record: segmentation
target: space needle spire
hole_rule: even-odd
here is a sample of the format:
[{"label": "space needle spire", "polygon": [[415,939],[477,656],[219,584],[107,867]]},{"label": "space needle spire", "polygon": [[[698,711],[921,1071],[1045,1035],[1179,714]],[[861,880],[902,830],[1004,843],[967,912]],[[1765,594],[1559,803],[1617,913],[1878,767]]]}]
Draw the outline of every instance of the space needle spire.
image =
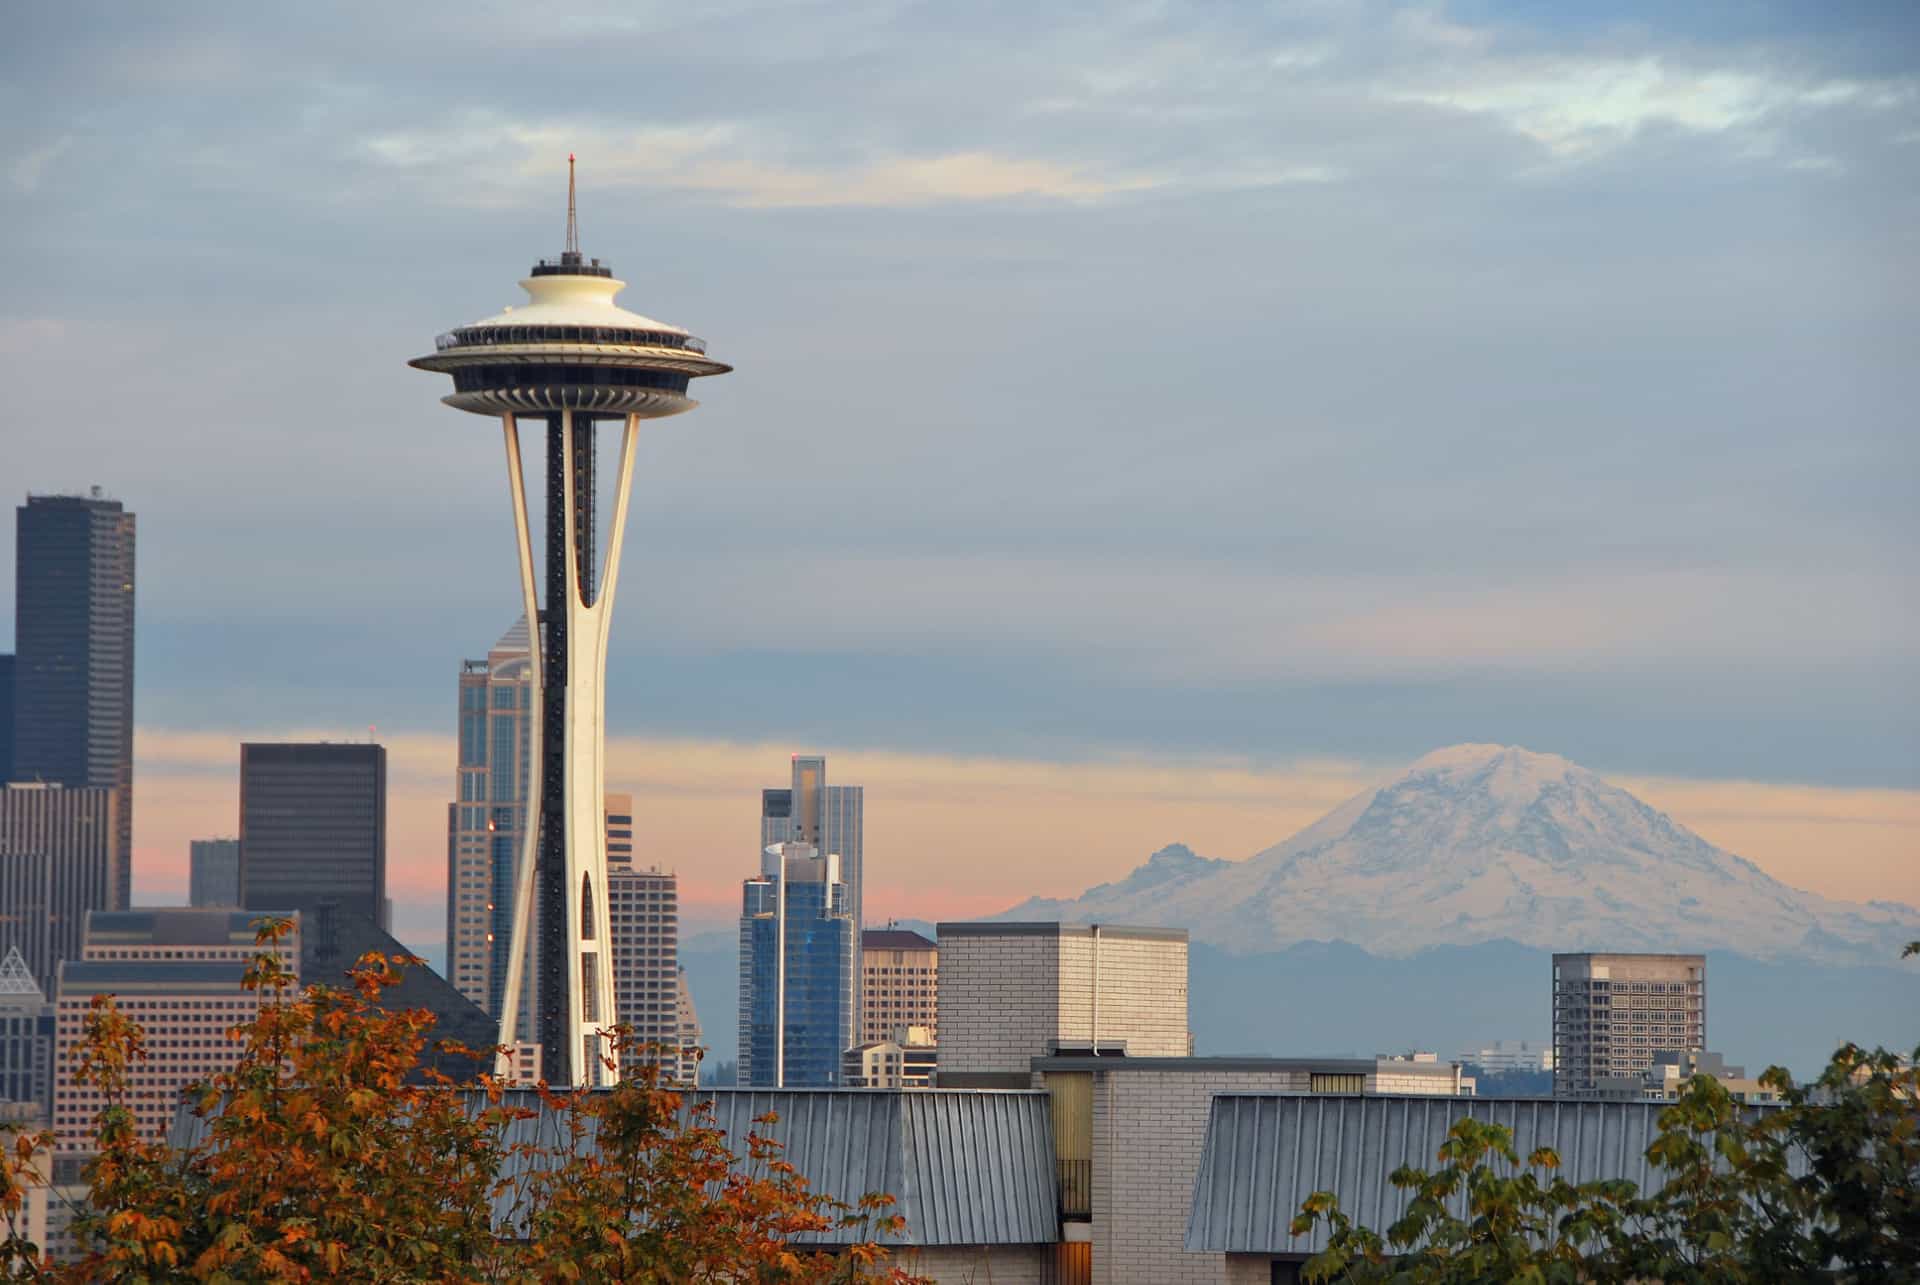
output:
[{"label": "space needle spire", "polygon": [[[699,404],[686,395],[690,379],[726,373],[732,367],[707,357],[705,344],[683,329],[625,310],[613,301],[626,284],[579,251],[573,157],[569,155],[567,237],[558,261],[540,260],[520,283],[530,302],[438,336],[434,352],[408,364],[452,377],[453,391],[441,400],[454,408],[497,419],[502,426],[526,618],[537,625],[531,651],[533,719],[524,839],[512,890],[495,889],[494,897],[512,896],[512,939],[501,1011],[499,1073],[505,1074],[515,1046],[532,1039],[542,1047],[542,1077],[557,1087],[607,1083],[612,1050],[602,1032],[616,1024],[604,822],[604,685],[610,617],[617,586],[639,423],[685,412]],[[542,557],[536,562],[519,433],[523,419],[545,427],[545,476]],[[603,561],[596,547],[596,427],[618,424],[621,450],[609,484],[612,498]],[[521,1030],[522,999],[530,995],[533,1031]]]},{"label": "space needle spire", "polygon": [[575,155],[569,152],[568,161],[568,199],[565,256],[577,261],[580,255],[577,221],[575,174]]}]

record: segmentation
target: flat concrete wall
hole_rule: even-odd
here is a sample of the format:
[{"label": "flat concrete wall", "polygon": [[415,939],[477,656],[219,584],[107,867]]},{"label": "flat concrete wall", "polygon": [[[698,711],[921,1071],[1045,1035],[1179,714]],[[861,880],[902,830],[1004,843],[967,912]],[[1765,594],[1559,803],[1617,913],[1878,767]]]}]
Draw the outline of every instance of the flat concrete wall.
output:
[{"label": "flat concrete wall", "polygon": [[889,1263],[914,1275],[928,1277],[942,1285],[1041,1285],[1046,1278],[1045,1266],[1055,1251],[1053,1245],[1041,1246],[945,1246],[895,1250]]}]

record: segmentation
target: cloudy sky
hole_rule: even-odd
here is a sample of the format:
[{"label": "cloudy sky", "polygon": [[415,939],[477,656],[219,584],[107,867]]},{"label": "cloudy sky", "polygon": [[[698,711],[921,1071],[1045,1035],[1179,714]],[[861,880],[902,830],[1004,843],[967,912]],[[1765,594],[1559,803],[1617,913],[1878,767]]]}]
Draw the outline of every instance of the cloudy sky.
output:
[{"label": "cloudy sky", "polygon": [[839,780],[866,780],[877,905],[901,913],[969,912],[1118,875],[1165,841],[1241,857],[1438,744],[1486,739],[1559,752],[1631,784],[1693,826],[1805,887],[1920,901],[1920,446],[1920,19],[1910,4],[1091,5],[835,3],[549,5],[27,5],[0,47],[0,380],[8,390],[0,478],[12,493],[103,485],[140,514],[140,888],[177,896],[188,835],[232,831],[239,737],[379,732],[395,749],[393,879],[413,939],[437,936],[456,668],[512,622],[517,592],[498,431],[438,405],[442,381],[404,367],[439,331],[514,303],[526,265],[561,248],[566,152],[580,154],[583,245],[631,283],[623,303],[700,333],[738,373],[700,385],[703,408],[645,433],[610,678],[616,782],[639,792],[652,854],[717,915],[752,862],[757,785],[779,782],[790,749],[826,750]]}]

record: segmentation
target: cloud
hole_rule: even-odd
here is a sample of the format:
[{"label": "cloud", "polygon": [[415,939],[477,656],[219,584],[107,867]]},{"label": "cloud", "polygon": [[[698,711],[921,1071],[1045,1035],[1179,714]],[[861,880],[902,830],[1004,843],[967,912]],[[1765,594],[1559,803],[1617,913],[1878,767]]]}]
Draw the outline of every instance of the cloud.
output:
[{"label": "cloud", "polygon": [[1790,575],[1679,567],[1517,573],[1500,581],[1431,573],[1325,574],[1303,566],[1249,567],[1211,559],[859,553],[715,559],[695,551],[648,563],[640,593],[671,601],[674,609],[648,626],[655,644],[689,652],[762,647],[765,620],[781,620],[781,646],[800,652],[999,653],[1045,652],[1113,676],[1226,680],[1423,676],[1474,671],[1589,674],[1649,665],[1788,663],[1818,647],[1834,662],[1917,659],[1907,640],[1920,631],[1920,600],[1887,598],[1878,575],[1809,569]]},{"label": "cloud", "polygon": [[366,140],[363,149],[378,164],[440,182],[485,157],[485,169],[460,188],[474,200],[502,200],[531,191],[550,198],[559,157],[578,152],[595,189],[647,188],[710,196],[728,205],[758,209],[848,207],[889,208],[1025,199],[1082,202],[1155,187],[1162,181],[1146,174],[1102,173],[1092,166],[978,150],[911,155],[851,156],[836,164],[808,165],[754,158],[805,153],[805,149],[743,122],[729,121],[633,131],[611,130],[592,120],[530,124],[485,115],[450,129],[381,134]]},{"label": "cloud", "polygon": [[1780,155],[1791,166],[1807,169],[1831,158],[1808,157],[1782,144],[1772,127],[1788,114],[1849,106],[1875,115],[1911,107],[1920,96],[1912,77],[1868,83],[1851,80],[1820,80],[1733,65],[1688,65],[1650,54],[1616,57],[1488,57],[1454,64],[1435,76],[1412,75],[1414,85],[1382,87],[1381,95],[1390,101],[1416,103],[1491,117],[1537,143],[1558,160],[1573,160],[1631,142],[1644,131],[1665,125],[1700,135],[1741,135],[1740,147],[1750,156]]},{"label": "cloud", "polygon": [[70,149],[74,140],[69,133],[32,148],[16,159],[10,169],[10,176],[17,190],[29,194],[37,192],[49,168]]}]

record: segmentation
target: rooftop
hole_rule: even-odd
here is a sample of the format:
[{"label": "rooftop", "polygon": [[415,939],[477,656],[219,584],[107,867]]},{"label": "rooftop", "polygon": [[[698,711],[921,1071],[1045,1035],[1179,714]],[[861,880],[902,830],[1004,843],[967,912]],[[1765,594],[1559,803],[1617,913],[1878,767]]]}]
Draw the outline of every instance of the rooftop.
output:
[{"label": "rooftop", "polygon": [[1039,936],[1044,937],[1081,936],[1091,937],[1097,931],[1102,937],[1141,940],[1189,941],[1187,929],[1108,924],[1065,924],[1055,921],[961,921],[938,923],[936,930],[939,938],[964,937]]},{"label": "rooftop", "polygon": [[[890,1244],[991,1246],[1053,1243],[1059,1236],[1052,1127],[1047,1094],[1033,1091],[935,1090],[720,1090],[687,1093],[687,1102],[712,1104],[714,1125],[724,1133],[739,1162],[746,1163],[748,1134],[757,1132],[782,1144],[782,1159],[794,1166],[813,1190],[852,1206],[867,1193],[891,1193],[907,1228],[902,1236],[881,1238]],[[502,1102],[530,1113],[509,1126],[508,1147],[572,1150],[566,1119],[548,1106],[534,1090],[510,1090]],[[493,1215],[502,1229],[512,1224],[529,1157],[510,1154]],[[168,1143],[178,1149],[205,1140],[207,1122],[184,1105],[176,1113]],[[838,1243],[849,1233],[838,1231],[794,1237],[800,1244]],[[488,1106],[483,1093],[468,1096],[472,1111]],[[591,1127],[581,1146],[594,1146]]]},{"label": "rooftop", "polygon": [[[1645,1153],[1657,1135],[1661,1103],[1397,1096],[1345,1096],[1220,1093],[1213,1098],[1184,1244],[1189,1252],[1311,1254],[1326,1248],[1324,1224],[1309,1236],[1291,1237],[1288,1224],[1309,1194],[1331,1190],[1343,1211],[1359,1225],[1383,1228],[1398,1220],[1410,1196],[1393,1188],[1389,1176],[1403,1164],[1430,1170],[1453,1122],[1466,1117],[1510,1128],[1514,1150],[1523,1157],[1542,1146],[1554,1149],[1561,1160],[1560,1176],[1575,1184],[1604,1179],[1628,1179],[1645,1191],[1659,1184]],[[1465,1190],[1455,1201],[1454,1212],[1464,1215]]]},{"label": "rooftop", "polygon": [[890,928],[864,930],[860,938],[863,950],[905,950],[928,951],[937,950],[937,943],[914,931]]}]

